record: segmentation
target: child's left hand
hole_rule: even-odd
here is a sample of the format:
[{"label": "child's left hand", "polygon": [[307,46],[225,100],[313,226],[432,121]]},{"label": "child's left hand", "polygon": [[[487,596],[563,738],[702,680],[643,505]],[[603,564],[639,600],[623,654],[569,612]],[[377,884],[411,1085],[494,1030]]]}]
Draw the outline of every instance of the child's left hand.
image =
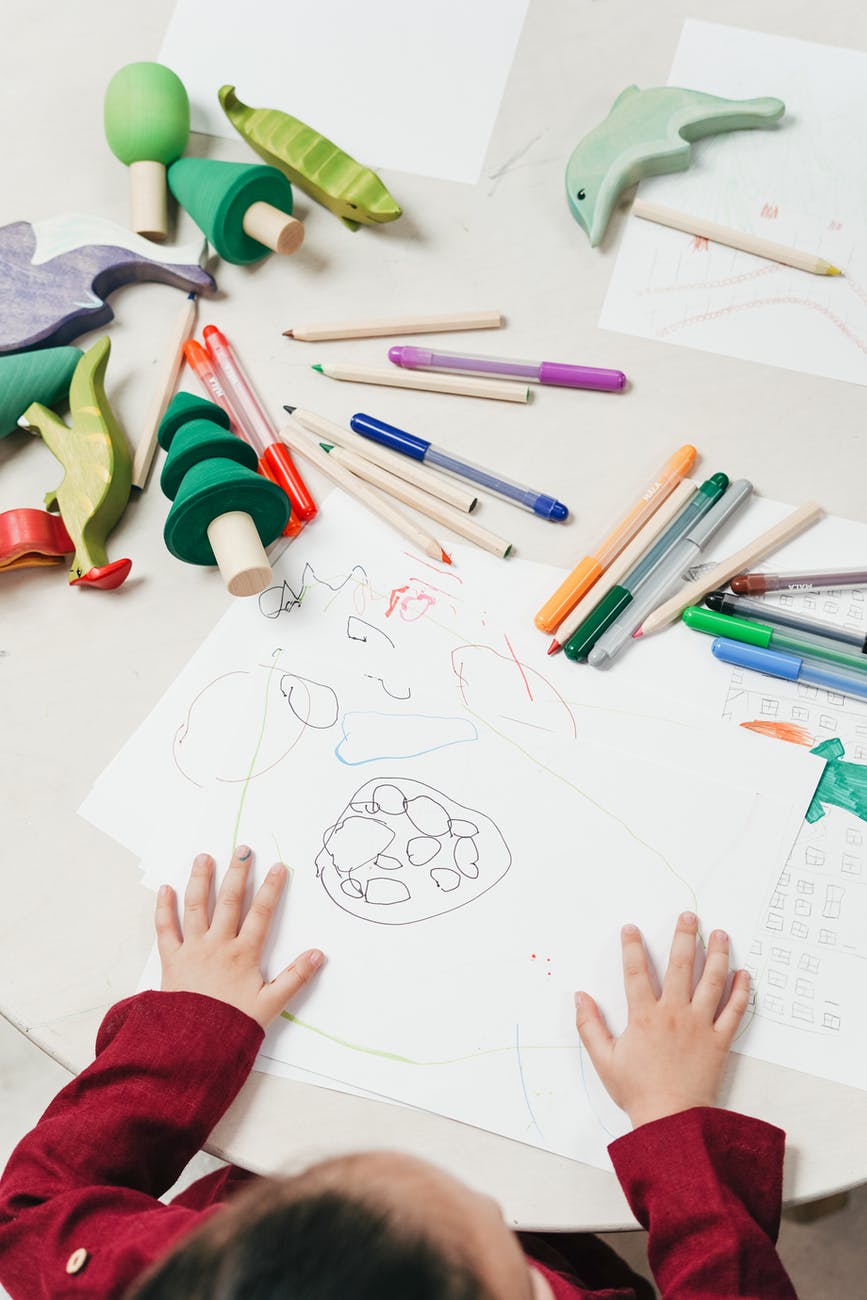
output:
[{"label": "child's left hand", "polygon": [[237,1008],[266,1028],[319,969],[325,957],[317,948],[306,951],[269,983],[263,979],[260,967],[262,952],[287,876],[287,868],[279,863],[271,868],[242,921],[243,899],[253,852],[244,846],[237,847],[217,897],[213,918],[208,922],[208,905],[214,859],[204,853],[195,858],[184,897],[183,932],[179,922],[175,890],[163,884],[158,893],[155,922],[162,973],[161,990],[194,992],[210,996]]}]

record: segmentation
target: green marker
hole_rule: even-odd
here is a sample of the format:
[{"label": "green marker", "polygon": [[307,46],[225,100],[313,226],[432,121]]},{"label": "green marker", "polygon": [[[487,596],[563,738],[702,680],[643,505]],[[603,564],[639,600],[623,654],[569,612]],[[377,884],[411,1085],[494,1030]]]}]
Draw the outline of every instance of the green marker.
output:
[{"label": "green marker", "polygon": [[613,587],[577,628],[564,646],[564,653],[572,660],[584,660],[600,637],[630,603],[638,590],[681,537],[685,536],[696,522],[704,516],[722,496],[730,483],[726,474],[716,473],[698,487],[681,511],[650,549],[627,574],[620,585]]},{"label": "green marker", "polygon": [[690,606],[685,609],[682,616],[684,622],[692,629],[715,637],[720,636],[752,645],[821,660],[858,670],[861,674],[867,674],[867,660],[863,654],[829,638],[806,632],[793,633],[758,622],[720,613],[697,606]]}]

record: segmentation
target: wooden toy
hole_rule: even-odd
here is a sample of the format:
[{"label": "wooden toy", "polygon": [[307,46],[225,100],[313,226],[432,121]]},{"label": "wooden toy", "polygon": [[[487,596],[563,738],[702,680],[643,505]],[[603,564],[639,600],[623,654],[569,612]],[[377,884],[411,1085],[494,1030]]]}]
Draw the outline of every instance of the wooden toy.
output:
[{"label": "wooden toy", "polygon": [[250,444],[228,432],[228,416],[219,406],[185,392],[177,393],[160,425],[159,443],[168,453],[161,476],[161,488],[173,502],[163,533],[168,550],[179,559],[198,565],[217,565],[231,594],[238,596],[256,595],[271,583],[271,569],[264,548],[281,535],[290,515],[290,501],[283,489],[256,472],[257,454]]},{"label": "wooden toy", "polygon": [[198,265],[204,246],[197,243],[166,250],[156,260],[153,245],[113,222],[86,215],[70,214],[33,224],[21,221],[0,228],[0,354],[67,343],[85,332],[104,325],[113,318],[113,311],[104,299],[118,287],[128,282],[157,281],[200,294],[211,294],[217,289],[214,279]]},{"label": "wooden toy", "polygon": [[75,548],[59,516],[42,510],[29,508],[17,508],[0,513],[0,572],[19,568],[56,565],[61,563],[64,556],[71,553]]},{"label": "wooden toy", "polygon": [[104,99],[104,128],[109,147],[118,159],[130,167],[131,229],[153,240],[163,241],[167,234],[166,167],[182,155],[188,141],[190,126],[190,105],[184,85],[172,70],[156,62],[134,62],[118,70],[109,82]]},{"label": "wooden toy", "polygon": [[69,583],[108,590],[123,583],[132,566],[129,558],[108,562],[104,541],[121,516],[129,498],[131,483],[130,455],[125,436],[116,421],[106,397],[104,383],[110,348],[110,340],[104,336],[83,354],[72,377],[69,396],[72,428],[40,402],[29,405],[20,422],[39,434],[66,471],[59,486],[45,495],[46,509],[59,512],[75,548]]},{"label": "wooden toy", "polygon": [[168,170],[169,186],[176,199],[190,214],[203,231],[219,256],[234,264],[247,264],[260,260],[271,250],[286,255],[294,253],[304,239],[304,226],[292,215],[293,199],[291,185],[284,175],[274,167],[194,158],[183,158],[174,163]]},{"label": "wooden toy", "polygon": [[734,130],[771,126],[781,118],[786,108],[781,100],[769,97],[744,100],[731,100],[688,89],[664,87],[641,90],[633,84],[618,96],[608,116],[581,140],[570,157],[566,170],[566,193],[572,214],[588,235],[591,246],[599,245],[620,192],[646,177],[687,169],[691,155],[690,142],[708,135]]},{"label": "wooden toy", "polygon": [[402,216],[402,210],[375,173],[352,158],[331,141],[297,119],[280,110],[251,108],[238,100],[233,85],[223,85],[218,93],[220,102],[229,120],[242,137],[265,161],[278,168],[303,191],[334,213],[351,230],[356,230],[360,224],[378,224],[392,221]]},{"label": "wooden toy", "polygon": [[133,458],[132,471],[132,487],[144,490],[157,443],[159,424],[166,410],[184,359],[183,345],[190,337],[193,331],[196,315],[196,295],[189,294],[171,328],[168,344],[150,405],[144,420]]},{"label": "wooden toy", "polygon": [[72,375],[83,353],[76,347],[62,347],[31,352],[0,356],[0,439],[13,431],[26,407],[36,400],[46,406],[54,406],[67,396]]}]

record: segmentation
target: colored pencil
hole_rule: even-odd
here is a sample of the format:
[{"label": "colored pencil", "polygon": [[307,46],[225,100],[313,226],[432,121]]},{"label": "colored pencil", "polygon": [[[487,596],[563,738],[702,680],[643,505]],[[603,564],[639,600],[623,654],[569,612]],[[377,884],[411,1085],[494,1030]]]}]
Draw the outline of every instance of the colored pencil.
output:
[{"label": "colored pencil", "polygon": [[196,315],[196,294],[190,293],[185,300],[174,322],[154,393],[143,424],[143,432],[136,446],[132,467],[131,486],[140,489],[145,487],[156,448],[159,424],[171,398],[183,360],[183,345],[190,337],[193,331]]},{"label": "colored pencil", "polygon": [[287,405],[283,408],[307,430],[325,441],[355,452],[386,470],[445,502],[454,508],[469,514],[477,504],[478,497],[450,479],[427,466],[362,437],[350,429],[307,409]]},{"label": "colored pencil", "polygon": [[484,310],[475,312],[447,313],[387,318],[371,318],[303,325],[284,331],[284,336],[298,340],[314,342],[422,333],[445,332],[498,328],[503,325],[503,315],[497,311]]},{"label": "colored pencil", "polygon": [[680,588],[677,593],[652,613],[642,625],[642,635],[649,635],[679,618],[687,606],[700,603],[706,593],[724,585],[736,574],[748,568],[785,544],[819,519],[825,511],[816,502],[809,502],[800,506],[771,528],[705,574]]},{"label": "colored pencil", "polygon": [[318,441],[299,426],[290,421],[278,430],[278,436],[291,448],[308,459],[335,483],[393,527],[413,545],[435,560],[451,564],[451,560],[447,553],[434,538],[374,491],[322,449]]},{"label": "colored pencil", "polygon": [[436,522],[440,523],[466,539],[501,558],[505,558],[512,551],[512,544],[481,526],[467,514],[453,509],[426,492],[354,452],[332,444],[321,443],[331,458],[354,474],[384,491],[390,496],[412,507]]},{"label": "colored pencil", "polygon": [[844,273],[825,259],[752,234],[727,227],[702,217],[678,212],[663,205],[636,198],[631,211],[635,216],[767,259],[782,263],[797,269],[820,275],[838,276]]},{"label": "colored pencil", "polygon": [[523,382],[460,377],[436,373],[419,373],[391,367],[387,368],[344,364],[316,364],[312,368],[332,379],[386,386],[523,403],[529,401],[530,387]]}]

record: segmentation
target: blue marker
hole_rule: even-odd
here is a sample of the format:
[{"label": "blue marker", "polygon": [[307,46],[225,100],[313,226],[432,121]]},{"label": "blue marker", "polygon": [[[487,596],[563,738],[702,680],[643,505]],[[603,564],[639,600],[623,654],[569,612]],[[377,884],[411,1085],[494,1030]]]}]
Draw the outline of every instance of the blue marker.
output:
[{"label": "blue marker", "polygon": [[827,665],[818,661],[717,636],[712,643],[712,651],[715,657],[723,662],[786,680],[813,685],[843,694],[867,699],[867,675],[855,671]]},{"label": "blue marker", "polygon": [[456,458],[443,449],[434,446],[428,441],[362,413],[357,413],[350,419],[350,426],[354,432],[398,452],[479,486],[529,510],[546,519],[561,521],[568,517],[568,507],[552,497],[522,486],[471,463]]}]

